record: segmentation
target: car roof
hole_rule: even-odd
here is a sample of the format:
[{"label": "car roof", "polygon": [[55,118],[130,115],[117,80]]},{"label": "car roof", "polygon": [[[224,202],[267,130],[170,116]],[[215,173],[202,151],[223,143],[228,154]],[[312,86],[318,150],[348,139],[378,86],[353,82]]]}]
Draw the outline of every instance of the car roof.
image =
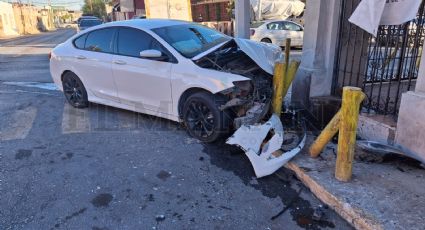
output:
[{"label": "car roof", "polygon": [[111,22],[103,24],[104,27],[115,26],[127,26],[144,29],[153,29],[170,26],[181,25],[187,24],[191,24],[193,22],[189,22],[180,20],[160,19],[134,19],[132,20],[128,20]]},{"label": "car roof", "polygon": [[85,18],[81,19],[81,21],[101,21],[101,19],[97,18]]},{"label": "car roof", "polygon": [[274,20],[269,20],[261,21],[265,23],[278,22],[291,22],[297,24],[296,22],[290,20],[280,19],[272,19]]}]

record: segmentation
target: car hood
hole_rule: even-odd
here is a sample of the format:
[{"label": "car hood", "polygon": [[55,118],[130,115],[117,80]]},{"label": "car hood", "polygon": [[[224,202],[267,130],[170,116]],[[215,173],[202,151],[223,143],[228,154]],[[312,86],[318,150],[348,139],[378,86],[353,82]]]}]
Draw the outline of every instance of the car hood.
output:
[{"label": "car hood", "polygon": [[230,41],[234,40],[240,49],[247,55],[261,68],[269,74],[273,75],[275,63],[283,60],[283,54],[281,50],[278,46],[271,44],[266,43],[262,43],[246,39],[238,38],[234,38],[226,42],[220,44],[192,58],[193,62],[194,61],[198,60],[207,55],[213,52]]}]

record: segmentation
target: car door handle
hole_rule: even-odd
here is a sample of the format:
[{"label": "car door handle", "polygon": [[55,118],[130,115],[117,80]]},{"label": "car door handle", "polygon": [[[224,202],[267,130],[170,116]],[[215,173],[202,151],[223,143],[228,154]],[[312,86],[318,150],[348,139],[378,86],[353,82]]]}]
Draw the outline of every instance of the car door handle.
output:
[{"label": "car door handle", "polygon": [[124,65],[127,63],[121,60],[115,60],[113,61],[115,64]]},{"label": "car door handle", "polygon": [[75,58],[82,60],[82,59],[86,59],[86,57],[81,55],[74,56],[77,57]]}]

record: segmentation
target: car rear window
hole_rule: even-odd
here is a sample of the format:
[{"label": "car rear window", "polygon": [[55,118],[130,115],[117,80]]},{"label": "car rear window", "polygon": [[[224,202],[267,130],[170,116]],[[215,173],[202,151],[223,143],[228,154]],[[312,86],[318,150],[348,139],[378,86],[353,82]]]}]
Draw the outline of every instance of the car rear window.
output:
[{"label": "car rear window", "polygon": [[87,39],[87,34],[85,34],[79,37],[74,40],[74,46],[79,49],[84,49],[85,45],[86,37]]},{"label": "car rear window", "polygon": [[80,26],[85,27],[95,26],[98,25],[102,24],[102,21],[98,20],[83,20],[80,22]]},{"label": "car rear window", "polygon": [[257,28],[264,24],[264,22],[252,22],[250,26],[250,28]]}]

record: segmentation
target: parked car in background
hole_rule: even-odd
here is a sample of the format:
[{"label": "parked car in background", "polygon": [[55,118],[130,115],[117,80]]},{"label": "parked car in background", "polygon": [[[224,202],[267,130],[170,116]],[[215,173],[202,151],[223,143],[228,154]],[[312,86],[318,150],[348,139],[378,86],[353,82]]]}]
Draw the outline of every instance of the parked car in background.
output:
[{"label": "parked car in background", "polygon": [[78,31],[82,31],[90,27],[96,26],[102,24],[103,22],[99,19],[82,19],[78,25]]},{"label": "parked car in background", "polygon": [[101,20],[97,17],[93,16],[89,16],[85,15],[86,16],[82,16],[77,19],[76,23],[78,24],[82,21],[80,20],[87,19],[97,19]]},{"label": "parked car in background", "polygon": [[135,15],[131,18],[134,19],[146,19],[146,16],[144,15]]},{"label": "parked car in background", "polygon": [[87,29],[54,48],[50,56],[50,71],[55,84],[63,91],[66,99],[73,106],[79,108],[88,107],[88,101],[148,114],[184,123],[190,135],[202,141],[211,142],[224,137],[232,130],[243,125],[255,124],[265,117],[270,108],[274,63],[282,58],[282,53],[279,47],[243,39],[230,37],[212,29],[199,24],[175,20],[147,19],[143,20],[130,20],[107,23]]},{"label": "parked car in background", "polygon": [[251,40],[274,44],[284,48],[285,44],[286,38],[291,38],[291,47],[302,47],[303,43],[303,38],[304,30],[303,26],[300,25],[291,21],[283,20],[270,20],[272,21],[256,22],[251,24],[250,32],[250,36]]}]

